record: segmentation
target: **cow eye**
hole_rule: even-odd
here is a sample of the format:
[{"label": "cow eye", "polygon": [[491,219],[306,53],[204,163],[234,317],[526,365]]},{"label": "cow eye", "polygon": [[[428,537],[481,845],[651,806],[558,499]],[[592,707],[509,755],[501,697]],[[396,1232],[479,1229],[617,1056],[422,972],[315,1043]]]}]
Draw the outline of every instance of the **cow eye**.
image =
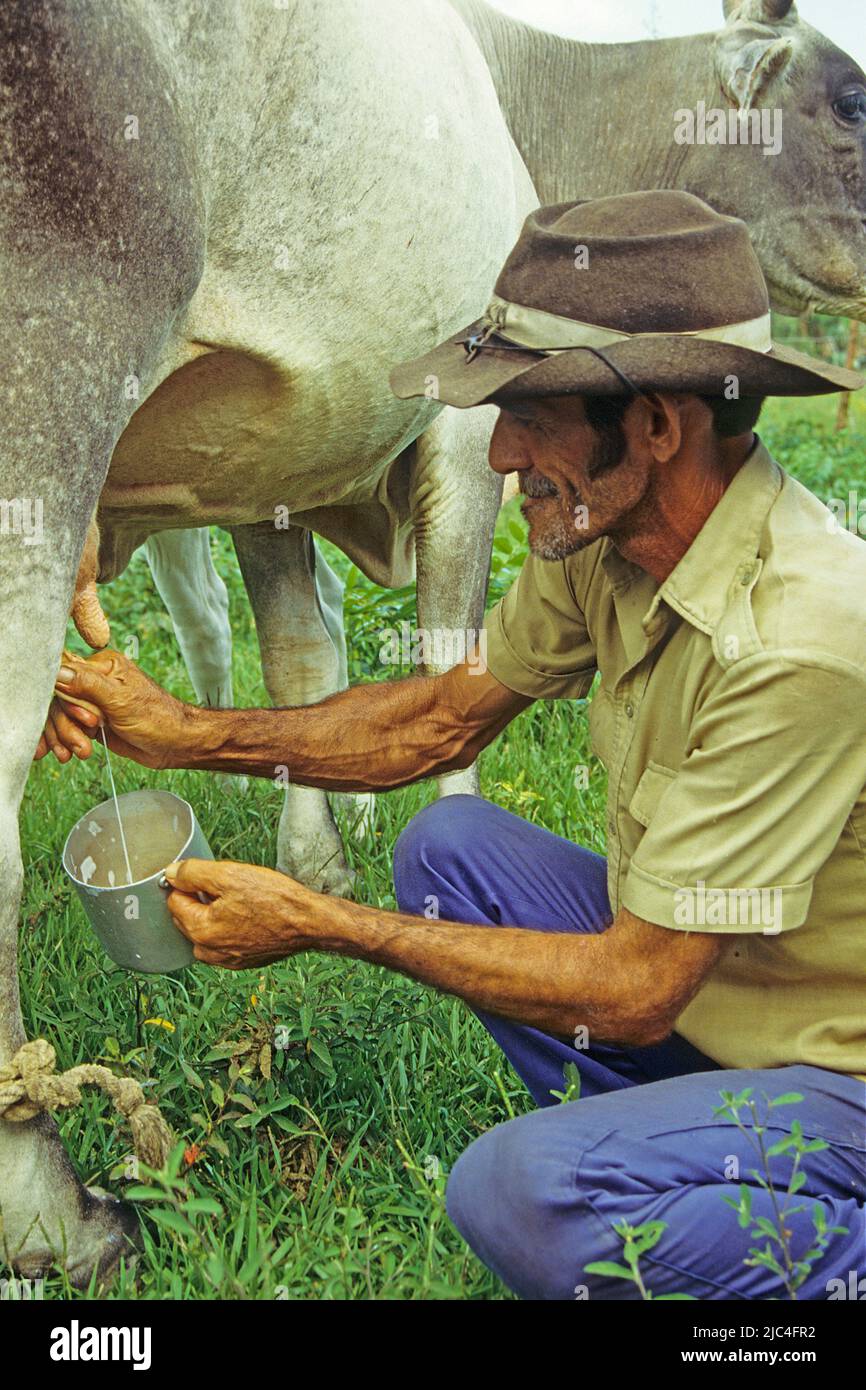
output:
[{"label": "cow eye", "polygon": [[844,93],[833,102],[833,110],[837,117],[846,124],[855,125],[866,122],[866,92],[862,88],[853,90]]}]

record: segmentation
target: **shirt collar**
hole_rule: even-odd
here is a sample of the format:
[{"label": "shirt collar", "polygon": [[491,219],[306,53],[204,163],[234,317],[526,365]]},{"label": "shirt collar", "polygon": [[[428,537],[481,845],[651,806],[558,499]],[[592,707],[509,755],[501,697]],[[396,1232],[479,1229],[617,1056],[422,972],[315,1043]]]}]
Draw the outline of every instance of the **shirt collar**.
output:
[{"label": "shirt collar", "polygon": [[756,443],[682,559],[660,587],[639,567],[623,557],[608,539],[602,561],[615,593],[636,582],[650,580],[646,590],[649,604],[640,623],[646,636],[653,637],[665,624],[659,610],[662,601],[691,624],[709,636],[714,632],[728,605],[729,590],[736,577],[742,578],[754,565],[767,515],[781,488],[783,474],[758,436]]}]

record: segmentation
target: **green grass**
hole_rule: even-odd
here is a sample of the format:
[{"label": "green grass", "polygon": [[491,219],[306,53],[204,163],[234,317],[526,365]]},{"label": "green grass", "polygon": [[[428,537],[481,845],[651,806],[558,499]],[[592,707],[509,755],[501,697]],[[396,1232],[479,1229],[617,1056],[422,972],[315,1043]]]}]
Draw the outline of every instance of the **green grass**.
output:
[{"label": "green grass", "polygon": [[[444,1178],[464,1147],[490,1126],[532,1107],[527,1094],[479,1023],[462,1004],[372,966],[312,955],[240,975],[197,966],[176,977],[135,977],[111,966],[92,936],[59,866],[64,837],[76,818],[106,794],[102,756],[61,770],[52,759],[33,768],[20,815],[26,870],[21,949],[22,1002],[28,1035],[52,1041],[62,1067],[100,1059],[141,1080],[193,1155],[141,1200],[143,1251],[104,1296],[152,1299],[269,1298],[497,1299],[510,1296],[465,1247],[444,1216]],[[579,705],[537,705],[514,722],[480,760],[485,795],[558,833],[603,851],[604,772],[588,751],[585,711]],[[115,759],[119,791],[158,783],[190,800],[217,856],[273,864],[280,794],[270,783],[253,783],[246,792],[211,775],[182,772],[155,774]],[[866,405],[857,397],[848,434],[833,435],[834,402],[773,403],[766,412],[761,432],[780,461],[825,499],[866,487]],[[143,667],[177,696],[194,698],[170,626],[140,555],[103,594],[117,647],[136,637]],[[374,831],[348,851],[358,874],[358,898],[374,906],[392,908],[391,853],[398,832],[433,793],[422,785],[378,797]],[[383,594],[328,548],[329,557],[346,577],[352,679],[384,676],[376,661],[379,629],[414,614],[412,591]],[[62,1118],[62,1134],[84,1180],[123,1190],[129,1142],[99,1098]],[[236,703],[266,704],[251,616],[228,538],[219,532],[215,556],[231,595]],[[491,598],[506,590],[523,557],[523,525],[512,503],[498,524]],[[580,763],[590,767],[590,792],[575,793],[574,770]],[[59,1274],[47,1283],[47,1297],[71,1295]],[[283,1048],[269,1051],[276,1029]]]}]

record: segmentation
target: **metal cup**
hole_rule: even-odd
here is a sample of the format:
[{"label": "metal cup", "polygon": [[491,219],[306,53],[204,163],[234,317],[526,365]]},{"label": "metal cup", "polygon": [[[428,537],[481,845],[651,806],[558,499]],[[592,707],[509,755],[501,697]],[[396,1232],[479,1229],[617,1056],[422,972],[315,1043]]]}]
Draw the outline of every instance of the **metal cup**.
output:
[{"label": "metal cup", "polygon": [[113,799],[106,800],[80,818],[68,835],[62,857],[63,868],[74,885],[91,926],[109,957],[121,967],[146,973],[168,973],[181,969],[193,961],[193,946],[176,928],[166,907],[169,886],[163,875],[165,867],[179,858],[214,858],[189,802],[165,790],[145,789],[119,795],[118,802],[134,881],[129,883]]}]

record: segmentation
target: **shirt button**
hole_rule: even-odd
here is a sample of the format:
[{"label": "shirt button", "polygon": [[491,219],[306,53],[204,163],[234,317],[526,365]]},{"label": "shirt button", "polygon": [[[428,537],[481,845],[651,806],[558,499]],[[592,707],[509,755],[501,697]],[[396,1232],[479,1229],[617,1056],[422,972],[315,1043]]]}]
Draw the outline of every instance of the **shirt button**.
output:
[{"label": "shirt button", "polygon": [[626,715],[630,720],[634,714],[634,706],[630,703],[626,703],[625,710]]}]

